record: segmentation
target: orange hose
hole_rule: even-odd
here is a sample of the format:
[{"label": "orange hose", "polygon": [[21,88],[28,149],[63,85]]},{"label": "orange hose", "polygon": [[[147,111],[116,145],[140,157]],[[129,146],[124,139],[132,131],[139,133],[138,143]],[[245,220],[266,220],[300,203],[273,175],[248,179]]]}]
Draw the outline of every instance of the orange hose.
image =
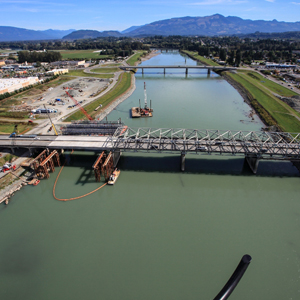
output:
[{"label": "orange hose", "polygon": [[[106,183],[105,183],[101,186],[94,190],[88,193],[81,196],[79,196],[67,199],[61,199],[57,197],[56,198],[55,191],[56,185],[60,175],[65,165],[65,162],[61,169],[55,181],[53,189],[53,196],[56,200],[61,201],[67,201],[79,199],[87,196],[99,190],[106,185],[108,184]],[[73,151],[73,149],[71,153],[72,155]]]}]

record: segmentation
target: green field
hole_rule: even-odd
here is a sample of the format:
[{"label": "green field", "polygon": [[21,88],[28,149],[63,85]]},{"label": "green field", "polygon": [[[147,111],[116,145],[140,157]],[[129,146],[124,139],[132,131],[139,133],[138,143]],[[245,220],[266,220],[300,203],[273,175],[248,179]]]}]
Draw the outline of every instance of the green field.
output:
[{"label": "green field", "polygon": [[[254,101],[257,101],[267,112],[276,122],[281,129],[286,132],[300,132],[300,121],[296,118],[299,117],[300,119],[300,114],[293,109],[285,103],[277,98],[256,79],[251,76],[246,72],[239,72],[238,74],[234,74],[228,73],[227,75],[240,84],[249,92]],[[268,86],[273,86],[272,84]]]},{"label": "green field", "polygon": [[120,69],[119,68],[115,68],[113,67],[109,68],[101,67],[103,68],[99,68],[91,69],[92,72],[99,73],[114,73],[120,71]]},{"label": "green field", "polygon": [[137,51],[137,53],[136,53],[126,61],[130,66],[134,66],[136,62],[140,60],[141,57],[147,53],[146,51]]},{"label": "green field", "polygon": [[105,78],[111,78],[115,76],[112,74],[94,74],[86,73],[82,70],[70,70],[68,74],[69,75],[62,75],[65,76],[71,76],[88,77]]},{"label": "green field", "polygon": [[199,55],[198,56],[198,52],[183,50],[180,52],[184,53],[188,55],[194,59],[203,63],[206,65],[213,66],[220,66],[220,65],[212,60]]},{"label": "green field", "polygon": [[[119,77],[118,82],[114,88],[104,95],[91,103],[85,106],[84,107],[84,108],[88,113],[91,117],[93,117],[97,114],[99,114],[100,110],[96,111],[94,111],[96,107],[102,104],[102,110],[119,96],[121,95],[129,89],[131,85],[131,74],[129,73],[122,73]],[[75,120],[86,119],[85,115],[79,110],[73,114],[68,117],[65,121],[66,122],[74,121]]]},{"label": "green field", "polygon": [[64,60],[71,59],[88,59],[86,60],[93,59],[105,59],[110,58],[113,56],[105,55],[100,55],[100,53],[98,52],[93,52],[98,50],[61,50],[63,51],[58,51],[61,53],[62,57]]}]

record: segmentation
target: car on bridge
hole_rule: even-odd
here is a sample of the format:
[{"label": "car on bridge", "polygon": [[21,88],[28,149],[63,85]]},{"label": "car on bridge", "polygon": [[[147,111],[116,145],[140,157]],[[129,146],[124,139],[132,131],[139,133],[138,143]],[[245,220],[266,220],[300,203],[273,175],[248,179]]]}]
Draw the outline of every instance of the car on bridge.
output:
[{"label": "car on bridge", "polygon": [[200,146],[196,148],[196,150],[201,151],[206,151],[209,149],[205,146]]}]

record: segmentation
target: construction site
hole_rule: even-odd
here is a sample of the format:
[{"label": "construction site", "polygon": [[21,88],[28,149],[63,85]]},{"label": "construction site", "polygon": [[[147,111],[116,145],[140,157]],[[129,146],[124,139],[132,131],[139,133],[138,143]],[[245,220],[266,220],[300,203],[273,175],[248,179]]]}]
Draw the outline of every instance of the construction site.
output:
[{"label": "construction site", "polygon": [[8,111],[13,112],[20,112],[27,113],[32,118],[41,117],[46,119],[47,115],[42,113],[36,113],[44,109],[44,105],[46,105],[48,109],[52,109],[51,113],[53,117],[63,117],[71,113],[77,107],[77,103],[71,100],[70,96],[80,104],[84,105],[93,101],[98,98],[99,94],[106,90],[110,83],[110,79],[88,78],[77,78],[56,87],[51,87],[47,89],[38,89],[34,88],[27,92],[25,96],[22,97],[22,101],[12,99],[11,104],[8,103],[4,105],[9,106]]}]

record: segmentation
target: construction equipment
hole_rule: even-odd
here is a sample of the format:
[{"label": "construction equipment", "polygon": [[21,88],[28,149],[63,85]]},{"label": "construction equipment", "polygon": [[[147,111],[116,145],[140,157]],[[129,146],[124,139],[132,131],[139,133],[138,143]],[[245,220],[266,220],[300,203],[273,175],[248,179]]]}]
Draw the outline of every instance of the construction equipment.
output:
[{"label": "construction equipment", "polygon": [[93,119],[80,104],[77,100],[73,98],[67,90],[65,91],[68,96],[74,101],[75,105],[79,107],[82,112],[90,121],[93,120]]},{"label": "construction equipment", "polygon": [[57,135],[58,136],[57,130],[56,129],[51,119],[48,109],[47,109],[45,104],[44,103],[44,107],[46,111],[51,124],[54,130],[56,136]]}]

